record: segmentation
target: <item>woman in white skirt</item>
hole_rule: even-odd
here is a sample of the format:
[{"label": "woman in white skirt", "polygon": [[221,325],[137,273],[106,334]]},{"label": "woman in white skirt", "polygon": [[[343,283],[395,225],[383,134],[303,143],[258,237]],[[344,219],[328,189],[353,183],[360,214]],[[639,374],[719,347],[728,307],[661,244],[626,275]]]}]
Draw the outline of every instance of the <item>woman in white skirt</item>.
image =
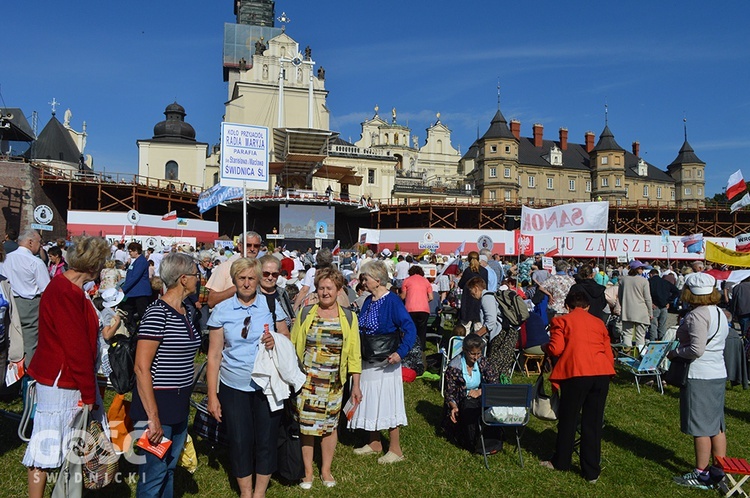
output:
[{"label": "woman in white skirt", "polygon": [[[416,328],[401,299],[386,288],[389,281],[387,269],[383,261],[372,261],[364,264],[359,275],[370,294],[364,301],[359,318],[361,342],[370,344],[374,336],[389,334],[400,334],[400,338],[394,343],[398,346],[383,360],[363,358],[360,386],[362,394],[362,401],[348,425],[349,429],[363,429],[369,432],[369,443],[353,451],[358,455],[380,454],[384,450],[379,431],[388,429],[390,441],[388,452],[377,460],[382,464],[400,462],[404,457],[400,442],[400,426],[407,425],[407,421],[404,403],[401,361],[413,347],[416,339]],[[362,349],[366,352],[368,348],[366,344]]]},{"label": "woman in white skirt", "polygon": [[68,251],[69,270],[53,278],[44,291],[39,306],[39,331],[38,346],[28,369],[28,374],[37,381],[37,404],[32,435],[22,462],[28,469],[29,498],[43,497],[47,475],[45,471],[61,467],[72,434],[71,423],[81,409],[95,410],[97,404],[101,404],[96,381],[98,347],[99,319],[93,304],[85,295],[83,288],[84,284],[97,278],[109,253],[109,244],[102,238],[89,237],[79,239]]}]

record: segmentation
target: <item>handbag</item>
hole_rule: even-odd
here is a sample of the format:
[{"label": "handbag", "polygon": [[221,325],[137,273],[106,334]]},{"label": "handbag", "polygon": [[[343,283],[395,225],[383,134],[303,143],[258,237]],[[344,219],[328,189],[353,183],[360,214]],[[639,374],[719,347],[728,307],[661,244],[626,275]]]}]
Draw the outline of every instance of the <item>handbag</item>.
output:
[{"label": "handbag", "polygon": [[[82,465],[82,459],[81,455],[83,442],[82,438],[71,438],[72,445],[67,452],[57,478],[51,497],[54,498],[80,498],[83,492]],[[88,421],[88,410],[84,408],[76,417],[73,422],[72,426],[74,430],[73,434],[80,434],[84,429]]]},{"label": "handbag", "polygon": [[559,395],[556,391],[550,396],[546,395],[544,387],[544,376],[540,373],[532,389],[531,414],[542,420],[553,421],[558,420]]},{"label": "handbag", "polygon": [[284,401],[284,407],[280,426],[278,434],[277,449],[277,474],[289,482],[297,482],[305,476],[300,434],[300,426],[296,416],[296,396],[293,395]]},{"label": "handbag", "polygon": [[83,453],[82,458],[83,484],[86,489],[97,490],[106,486],[113,481],[118,470],[119,455],[115,451],[114,447],[104,431],[102,423],[97,420],[89,420],[82,448]]},{"label": "handbag", "polygon": [[[675,356],[670,362],[669,368],[661,377],[666,383],[675,387],[683,388],[686,386],[688,378],[690,365],[694,360]],[[717,331],[706,341],[706,347],[718,333],[721,325],[720,315],[721,311],[717,308],[717,313],[718,317],[717,324]]]},{"label": "handbag", "polygon": [[381,361],[385,360],[393,353],[397,351],[401,341],[401,331],[385,334],[362,334],[361,339],[362,359],[369,361]]},{"label": "handbag", "polygon": [[226,428],[224,424],[219,422],[212,416],[208,412],[207,403],[209,398],[206,396],[200,403],[190,402],[196,409],[193,425],[193,430],[196,435],[209,441],[212,446],[217,444],[227,446],[228,440],[226,433]]}]

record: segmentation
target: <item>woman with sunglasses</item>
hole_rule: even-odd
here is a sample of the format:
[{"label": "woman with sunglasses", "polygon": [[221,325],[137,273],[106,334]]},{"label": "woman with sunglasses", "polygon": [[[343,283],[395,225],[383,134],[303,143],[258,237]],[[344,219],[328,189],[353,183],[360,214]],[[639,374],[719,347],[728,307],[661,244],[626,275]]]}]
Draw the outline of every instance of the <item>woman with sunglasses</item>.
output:
[{"label": "woman with sunglasses", "polygon": [[260,283],[261,291],[267,299],[269,308],[273,315],[278,307],[282,307],[287,317],[286,321],[287,326],[290,330],[294,316],[292,309],[292,302],[284,288],[277,286],[277,281],[280,274],[281,267],[281,263],[279,259],[272,255],[265,255],[259,259],[262,266],[262,277]]},{"label": "woman with sunglasses", "polygon": [[[277,465],[277,435],[283,411],[271,411],[265,395],[251,378],[260,346],[270,351],[274,346],[274,338],[269,332],[274,329],[274,317],[268,306],[268,302],[259,291],[262,275],[262,264],[258,259],[240,258],[231,264],[230,275],[236,290],[234,296],[221,302],[215,307],[208,321],[209,333],[209,348],[207,360],[208,411],[216,420],[225,424],[229,441],[229,452],[232,474],[237,480],[242,498],[263,497]],[[283,308],[279,307],[276,311],[275,330],[281,334],[290,337]],[[253,491],[253,474],[255,478]]]},{"label": "woman with sunglasses", "polygon": [[139,478],[136,497],[172,496],[174,470],[185,443],[187,434],[190,395],[192,391],[195,356],[200,345],[200,332],[193,327],[193,319],[184,303],[189,295],[195,293],[199,283],[199,275],[194,260],[184,253],[169,253],[160,264],[160,276],[167,290],[161,298],[153,302],[146,310],[139,326],[135,360],[136,389],[134,389],[130,415],[137,428],[147,425],[146,434],[151,444],[159,444],[164,436],[173,442],[164,458],[160,458],[149,452],[144,452],[144,463],[139,465]]}]

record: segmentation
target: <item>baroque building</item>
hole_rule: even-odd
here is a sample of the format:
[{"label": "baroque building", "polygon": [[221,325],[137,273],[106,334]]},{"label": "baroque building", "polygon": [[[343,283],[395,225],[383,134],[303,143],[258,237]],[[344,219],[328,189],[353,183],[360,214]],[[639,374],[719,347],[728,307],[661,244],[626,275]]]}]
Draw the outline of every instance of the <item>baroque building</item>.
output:
[{"label": "baroque building", "polygon": [[640,157],[640,142],[633,142],[631,151],[627,151],[618,144],[607,123],[595,144],[595,134],[590,131],[585,133],[583,143],[569,142],[567,128],[560,128],[557,140],[545,139],[543,125],[534,123],[531,137],[521,137],[521,122],[512,119],[509,125],[499,108],[484,135],[476,140],[461,159],[461,169],[467,172],[468,178],[480,193],[483,202],[510,202],[528,205],[605,200],[617,205],[640,204],[648,203],[674,207],[697,208],[704,206],[705,163],[699,159],[688,142],[686,132],[683,145],[674,161],[664,171]]}]

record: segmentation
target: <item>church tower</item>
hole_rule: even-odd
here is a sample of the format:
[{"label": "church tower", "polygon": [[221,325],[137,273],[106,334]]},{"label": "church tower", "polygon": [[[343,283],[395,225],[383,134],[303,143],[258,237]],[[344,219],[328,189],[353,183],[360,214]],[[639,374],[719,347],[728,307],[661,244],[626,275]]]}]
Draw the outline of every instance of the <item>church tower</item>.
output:
[{"label": "church tower", "polygon": [[706,163],[699,159],[687,139],[687,130],[685,124],[684,129],[684,142],[677,156],[667,168],[667,172],[675,179],[675,191],[677,204],[683,207],[695,207],[699,208],[705,205],[705,197],[704,193],[705,183],[705,177],[704,175]]},{"label": "church tower", "polygon": [[275,1],[271,0],[234,0],[234,12],[237,24],[241,24],[259,26],[274,27],[275,11]]},{"label": "church tower", "polygon": [[626,198],[627,192],[625,186],[625,151],[616,141],[607,124],[606,123],[598,143],[590,152],[590,160],[592,175],[592,200],[614,200],[618,202]]}]

